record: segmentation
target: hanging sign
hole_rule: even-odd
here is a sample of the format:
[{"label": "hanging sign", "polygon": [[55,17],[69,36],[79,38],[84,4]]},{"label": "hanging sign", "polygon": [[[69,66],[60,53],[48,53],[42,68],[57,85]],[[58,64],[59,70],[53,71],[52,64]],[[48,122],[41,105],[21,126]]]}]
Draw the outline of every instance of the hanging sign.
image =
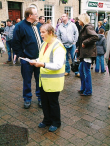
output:
[{"label": "hanging sign", "polygon": [[103,3],[99,3],[98,6],[99,8],[103,8]]},{"label": "hanging sign", "polygon": [[88,6],[89,7],[94,7],[103,8],[103,3],[99,2],[93,2],[89,1]]},{"label": "hanging sign", "polygon": [[93,2],[89,1],[88,6],[89,7],[97,7],[98,6],[98,2]]}]

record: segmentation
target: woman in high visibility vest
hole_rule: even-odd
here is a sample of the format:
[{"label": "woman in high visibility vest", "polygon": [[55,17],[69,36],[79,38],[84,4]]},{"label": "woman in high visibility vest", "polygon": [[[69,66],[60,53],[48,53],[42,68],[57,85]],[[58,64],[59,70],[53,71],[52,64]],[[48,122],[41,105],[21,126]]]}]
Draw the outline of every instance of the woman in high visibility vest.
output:
[{"label": "woman in high visibility vest", "polygon": [[58,98],[61,90],[62,92],[64,85],[65,61],[66,50],[60,41],[55,37],[54,33],[54,29],[51,24],[45,24],[40,27],[41,36],[44,42],[42,43],[41,48],[39,52],[39,60],[38,58],[36,62],[34,59],[34,63],[30,63],[30,64],[40,68],[39,87],[40,85],[41,97],[42,107],[44,116],[43,121],[37,126],[40,128],[44,128],[50,124],[49,131],[52,132],[56,131],[59,126],[60,128],[61,123],[60,112],[60,108]]}]

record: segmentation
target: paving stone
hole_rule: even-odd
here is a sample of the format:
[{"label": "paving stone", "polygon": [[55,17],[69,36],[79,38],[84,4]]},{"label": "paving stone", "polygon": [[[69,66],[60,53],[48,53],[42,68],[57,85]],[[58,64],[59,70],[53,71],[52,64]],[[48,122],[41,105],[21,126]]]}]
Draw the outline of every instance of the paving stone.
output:
[{"label": "paving stone", "polygon": [[81,145],[79,146],[83,146],[87,144],[87,142],[82,139],[75,136],[74,136],[68,140],[70,141],[70,142],[75,145],[77,146]]},{"label": "paving stone", "polygon": [[1,118],[5,120],[7,120],[11,118],[11,116],[7,114],[7,115],[2,116]]},{"label": "paving stone", "polygon": [[93,117],[86,115],[85,114],[82,118],[90,122],[94,121],[95,119]]},{"label": "paving stone", "polygon": [[103,144],[100,146],[109,146],[107,144]]},{"label": "paving stone", "polygon": [[50,140],[54,142],[55,141],[59,139],[59,136],[51,132],[47,132],[49,133],[45,133],[44,136],[45,137]]},{"label": "paving stone", "polygon": [[59,146],[67,146],[69,142],[66,140],[60,137],[59,138],[56,142],[55,140],[55,144],[57,144]]},{"label": "paving stone", "polygon": [[39,144],[35,142],[31,142],[26,145],[27,146],[39,146]]},{"label": "paving stone", "polygon": [[100,141],[100,139],[103,140],[106,138],[106,134],[105,136],[102,132],[101,134],[99,131],[97,133],[93,135],[94,138]]},{"label": "paving stone", "polygon": [[44,141],[40,143],[40,145],[45,146],[52,146],[54,143],[47,139],[45,140]]},{"label": "paving stone", "polygon": [[84,146],[91,146],[93,145],[87,144]]},{"label": "paving stone", "polygon": [[74,144],[70,143],[69,142],[68,146],[76,146]]},{"label": "paving stone", "polygon": [[79,132],[80,131],[70,126],[67,126],[63,128],[65,131],[70,133],[71,134],[75,134]]},{"label": "paving stone", "polygon": [[79,131],[79,132],[75,134],[75,136],[82,139],[86,137],[88,135],[83,132]]},{"label": "paving stone", "polygon": [[42,145],[43,146],[47,145],[56,146],[110,146],[110,110],[108,110],[108,106],[110,103],[110,78],[107,73],[103,74],[100,73],[96,74],[94,70],[95,69],[91,70],[92,77],[93,91],[93,95],[90,97],[81,97],[77,92],[80,88],[80,78],[75,77],[74,73],[72,71],[65,79],[65,84],[64,89],[61,93],[59,98],[61,113],[61,123],[62,121],[61,127],[56,130],[56,131],[52,133],[48,131],[48,126],[45,128],[38,128],[38,124],[42,121],[43,117],[43,112],[38,106],[38,100],[35,94],[35,81],[33,76],[32,81],[32,94],[33,94],[31,107],[28,110],[24,109],[22,94],[23,79],[22,78],[20,68],[20,64],[16,65],[10,64],[3,64],[7,59],[7,54],[3,54],[3,57],[0,57],[0,73],[1,71],[0,80],[0,125],[7,124],[7,123],[16,125],[28,128],[29,134],[29,142],[27,146],[38,146]]},{"label": "paving stone", "polygon": [[37,133],[34,133],[30,134],[30,137],[35,141],[39,143],[40,142],[46,139],[45,138],[45,137]]},{"label": "paving stone", "polygon": [[87,136],[87,137],[83,139],[85,141],[94,146],[100,146],[102,143],[102,141],[96,139],[91,136]]},{"label": "paving stone", "polygon": [[67,132],[62,130],[63,131],[56,132],[56,134],[63,138],[67,140],[71,138],[72,136],[73,135]]},{"label": "paving stone", "polygon": [[108,137],[106,137],[103,141],[104,144],[110,145],[110,136]]}]

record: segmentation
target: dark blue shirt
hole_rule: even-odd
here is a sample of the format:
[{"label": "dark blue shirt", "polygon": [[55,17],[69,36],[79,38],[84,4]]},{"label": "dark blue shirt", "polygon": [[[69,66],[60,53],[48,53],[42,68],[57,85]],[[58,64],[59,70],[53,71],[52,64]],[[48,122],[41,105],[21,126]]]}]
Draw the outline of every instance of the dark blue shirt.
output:
[{"label": "dark blue shirt", "polygon": [[105,27],[102,25],[99,29],[97,26],[96,31],[97,34],[100,28],[101,30],[101,28],[105,30]]},{"label": "dark blue shirt", "polygon": [[34,59],[38,58],[39,54],[39,51],[36,38],[32,27],[31,25],[33,25],[29,22],[25,20],[27,19],[25,19],[22,21],[17,24],[16,24],[13,34],[13,49],[15,54],[19,57],[19,56],[22,57],[33,59]]},{"label": "dark blue shirt", "polygon": [[[40,28],[43,24],[39,22],[38,22],[37,26],[39,34],[40,34]],[[41,42],[43,42],[42,37],[41,39],[41,34],[40,36]]]}]

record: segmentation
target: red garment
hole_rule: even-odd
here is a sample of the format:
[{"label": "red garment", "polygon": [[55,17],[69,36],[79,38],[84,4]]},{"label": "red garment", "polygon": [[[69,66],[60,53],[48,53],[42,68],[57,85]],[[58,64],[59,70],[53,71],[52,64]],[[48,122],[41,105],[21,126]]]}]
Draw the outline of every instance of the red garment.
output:
[{"label": "red garment", "polygon": [[109,61],[110,59],[110,51],[109,53]]},{"label": "red garment", "polygon": [[43,55],[44,55],[48,47],[48,42],[47,44],[44,51]]}]

